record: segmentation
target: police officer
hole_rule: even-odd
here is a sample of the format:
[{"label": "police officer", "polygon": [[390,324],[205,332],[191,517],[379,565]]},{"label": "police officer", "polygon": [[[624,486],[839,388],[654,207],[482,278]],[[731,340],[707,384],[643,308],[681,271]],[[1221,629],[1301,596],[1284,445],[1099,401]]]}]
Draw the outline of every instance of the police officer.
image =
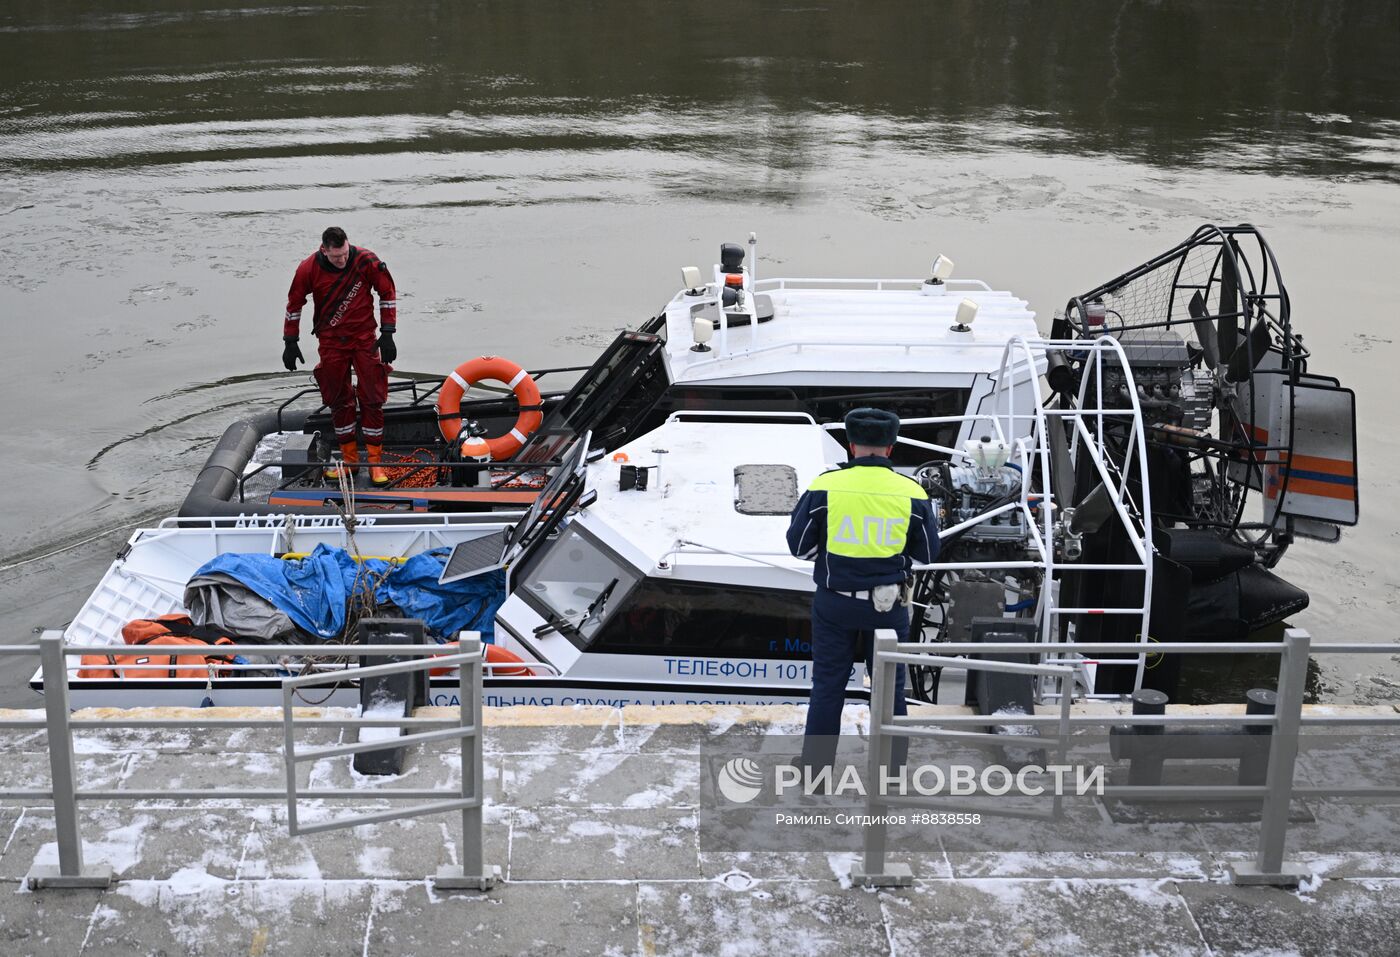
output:
[{"label": "police officer", "polygon": [[[813,773],[834,762],[846,687],[853,663],[863,656],[869,669],[875,629],[893,629],[901,641],[908,639],[909,613],[899,594],[913,564],[933,562],[939,551],[938,524],[925,491],[917,482],[893,470],[890,456],[897,437],[900,419],[891,412],[872,408],[857,408],[844,418],[851,458],[843,467],[820,474],[796,504],[786,538],[793,556],[814,561],[815,590],[812,603],[812,644],[813,680],[801,763]],[[897,666],[895,714],[906,714],[904,665]],[[902,765],[908,739],[897,739],[894,764]]]}]

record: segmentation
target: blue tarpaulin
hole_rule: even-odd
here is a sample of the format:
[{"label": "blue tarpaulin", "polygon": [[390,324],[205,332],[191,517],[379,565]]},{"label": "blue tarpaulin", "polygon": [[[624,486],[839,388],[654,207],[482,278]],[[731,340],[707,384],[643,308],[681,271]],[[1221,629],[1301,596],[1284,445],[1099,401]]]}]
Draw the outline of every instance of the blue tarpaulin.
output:
[{"label": "blue tarpaulin", "polygon": [[472,629],[480,631],[485,642],[494,640],[494,614],[505,598],[504,573],[499,570],[443,585],[437,582],[451,550],[443,548],[421,553],[396,566],[379,559],[354,560],[346,551],[321,544],[305,559],[286,560],[265,554],[223,554],[201,567],[192,578],[215,573],[231,577],[288,615],[298,627],[327,640],[344,632],[350,598],[373,586],[376,604],[393,603],[409,617],[420,618],[435,636],[455,640],[459,630]]},{"label": "blue tarpaulin", "polygon": [[392,571],[376,593],[377,601],[394,603],[409,617],[422,619],[430,631],[449,640],[456,640],[458,632],[469,629],[479,631],[484,642],[494,641],[494,619],[496,611],[505,600],[505,573],[497,570],[443,585],[438,582],[450,553],[446,547],[416,555]]}]

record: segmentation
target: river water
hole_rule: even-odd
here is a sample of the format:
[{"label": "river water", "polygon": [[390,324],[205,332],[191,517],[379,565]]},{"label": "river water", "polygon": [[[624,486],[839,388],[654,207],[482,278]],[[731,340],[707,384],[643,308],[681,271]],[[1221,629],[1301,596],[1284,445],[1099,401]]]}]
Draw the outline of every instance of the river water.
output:
[{"label": "river water", "polygon": [[[938,252],[956,260],[959,272],[1026,297],[1045,324],[1066,299],[1176,243],[1202,222],[1255,222],[1274,245],[1317,371],[1337,375],[1358,393],[1363,523],[1335,546],[1303,544],[1288,554],[1281,571],[1312,591],[1313,606],[1297,619],[1321,640],[1400,640],[1400,510],[1388,505],[1400,459],[1394,425],[1400,252],[1400,5],[1207,0],[1054,4],[1000,0],[858,4],[812,0],[767,4],[403,0],[349,5],[244,0],[107,0],[10,4],[0,14],[0,314],[4,314],[3,439],[9,493],[0,499],[0,599],[7,643],[69,620],[134,523],[169,514],[230,418],[311,384],[280,371],[280,323],[291,270],[332,223],[389,262],[400,288],[400,369],[442,374],[470,356],[499,352],[531,367],[583,363],[618,330],[651,315],[678,285],[680,265],[712,263],[718,242],[760,235],[760,275],[922,276]],[[1323,693],[1338,700],[1377,700],[1400,688],[1397,663],[1359,658],[1323,662]],[[17,661],[0,670],[0,706],[25,700]]]}]

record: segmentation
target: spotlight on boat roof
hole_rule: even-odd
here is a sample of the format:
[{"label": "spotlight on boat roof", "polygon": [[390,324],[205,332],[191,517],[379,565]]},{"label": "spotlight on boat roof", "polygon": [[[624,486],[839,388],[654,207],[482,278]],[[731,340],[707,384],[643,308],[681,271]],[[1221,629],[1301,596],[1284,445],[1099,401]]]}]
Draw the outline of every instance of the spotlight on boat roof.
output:
[{"label": "spotlight on boat roof", "polygon": [[978,304],[970,299],[963,299],[958,306],[956,314],[956,324],[949,329],[956,334],[971,334],[971,325],[976,319],[979,308]]},{"label": "spotlight on boat roof", "polygon": [[713,321],[707,314],[693,315],[692,322],[692,333],[694,341],[691,351],[698,352],[707,352],[711,350],[707,343],[713,338],[714,330]]},{"label": "spotlight on boat roof", "polygon": [[733,243],[725,243],[721,245],[720,258],[721,272],[728,274],[740,272],[745,255],[744,247]]},{"label": "spotlight on boat roof", "polygon": [[954,265],[953,261],[940,254],[933,263],[931,278],[925,281],[921,290],[924,295],[941,295],[945,290],[945,284],[947,279],[951,278],[954,270]]},{"label": "spotlight on boat roof", "polygon": [[692,266],[682,267],[682,278],[684,286],[688,295],[695,296],[703,295],[704,291],[702,286],[701,273],[698,267]]}]

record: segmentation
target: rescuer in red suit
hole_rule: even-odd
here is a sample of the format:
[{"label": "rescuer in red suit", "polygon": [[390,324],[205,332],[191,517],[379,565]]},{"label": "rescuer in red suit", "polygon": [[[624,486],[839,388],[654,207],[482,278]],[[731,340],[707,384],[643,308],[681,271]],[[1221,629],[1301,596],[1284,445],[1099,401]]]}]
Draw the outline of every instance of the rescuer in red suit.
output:
[{"label": "rescuer in red suit", "polygon": [[[369,250],[349,244],[344,229],[332,226],[323,232],[321,248],[298,265],[290,288],[285,316],[283,364],[288,371],[295,371],[297,361],[306,362],[298,345],[301,311],[309,295],[313,302],[312,334],[318,338],[319,361],[313,372],[325,404],[331,409],[332,421],[345,465],[359,464],[356,436],[357,402],[372,484],[385,485],[389,478],[381,466],[384,425],[383,405],[387,398],[389,364],[395,360],[396,298],[394,282],[385,263]],[[378,339],[371,291],[379,297]],[[338,468],[327,467],[326,478],[338,479]],[[356,385],[352,388],[352,368]]]}]

